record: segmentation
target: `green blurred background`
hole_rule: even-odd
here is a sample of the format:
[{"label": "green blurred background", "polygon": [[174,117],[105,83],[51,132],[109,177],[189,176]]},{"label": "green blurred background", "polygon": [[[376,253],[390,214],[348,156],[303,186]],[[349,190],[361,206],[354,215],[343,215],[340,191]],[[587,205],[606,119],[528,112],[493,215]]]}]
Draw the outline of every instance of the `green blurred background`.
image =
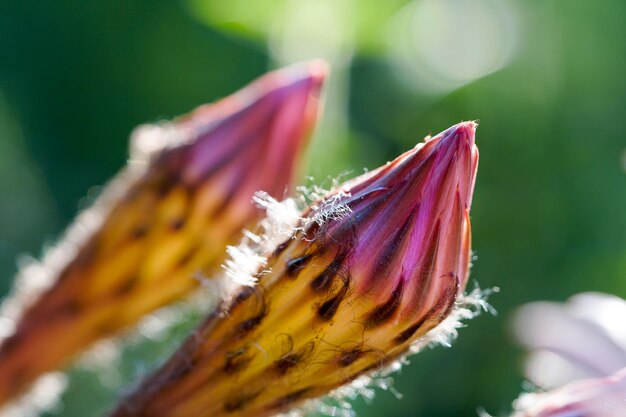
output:
[{"label": "green blurred background", "polygon": [[[58,236],[97,186],[103,184],[126,162],[128,134],[137,124],[176,116],[232,92],[272,67],[318,56],[329,60],[333,68],[324,120],[316,135],[308,171],[321,183],[331,176],[377,166],[410,147],[428,133],[435,133],[462,120],[479,119],[478,142],[481,160],[473,210],[474,246],[478,256],[471,276],[484,287],[499,286],[502,292],[490,298],[499,315],[484,315],[469,324],[451,349],[437,348],[413,357],[395,378],[402,400],[382,391],[373,402],[354,401],[359,416],[408,416],[451,417],[474,416],[480,406],[495,415],[504,415],[523,386],[522,355],[510,336],[510,315],[517,306],[536,299],[564,300],[577,292],[595,290],[626,296],[626,24],[626,3],[622,0],[517,0],[206,0],[14,1],[0,1],[0,295],[8,292],[21,254],[40,255],[43,246]],[[96,415],[112,401],[113,390],[87,371],[74,371],[58,414],[81,417]],[[147,356],[159,357],[159,351],[150,347]]]}]

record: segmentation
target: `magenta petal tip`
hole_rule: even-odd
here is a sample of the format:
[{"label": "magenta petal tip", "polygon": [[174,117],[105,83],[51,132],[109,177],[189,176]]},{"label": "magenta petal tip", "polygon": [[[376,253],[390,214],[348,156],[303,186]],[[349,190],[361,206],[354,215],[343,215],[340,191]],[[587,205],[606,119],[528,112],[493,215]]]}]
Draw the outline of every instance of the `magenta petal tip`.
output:
[{"label": "magenta petal tip", "polygon": [[471,238],[469,215],[478,162],[478,151],[475,144],[476,122],[471,121],[458,124],[432,137],[382,167],[343,184],[339,190],[345,194],[339,201],[351,210],[349,215],[324,224],[323,232],[333,244],[341,246],[340,251],[346,252],[353,276],[358,276],[357,291],[383,300],[402,288],[402,315],[408,318],[418,316],[435,307],[445,298],[448,305],[465,288],[469,273]]}]

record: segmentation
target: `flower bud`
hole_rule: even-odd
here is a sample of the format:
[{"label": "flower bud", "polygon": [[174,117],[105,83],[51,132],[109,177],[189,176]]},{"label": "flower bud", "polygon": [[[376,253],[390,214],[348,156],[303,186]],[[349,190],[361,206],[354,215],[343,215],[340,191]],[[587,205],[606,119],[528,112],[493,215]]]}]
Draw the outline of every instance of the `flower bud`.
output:
[{"label": "flower bud", "polygon": [[467,284],[470,255],[470,232],[469,213],[479,154],[474,144],[475,122],[465,122],[450,128],[382,167],[337,187],[335,191],[305,209],[297,231],[269,255],[267,265],[257,273],[258,285],[245,288],[208,318],[161,369],[146,380],[139,389],[121,404],[113,416],[189,417],[202,416],[269,416],[302,404],[306,400],[320,397],[359,377],[383,369],[415,347],[434,340],[438,336],[432,331],[457,308],[455,303]]},{"label": "flower bud", "polygon": [[92,208],[81,214],[58,246],[50,250],[41,264],[34,264],[24,270],[18,287],[39,286],[39,294],[21,290],[2,307],[3,323],[11,323],[13,328],[0,347],[0,403],[23,390],[26,385],[42,373],[59,367],[71,356],[99,339],[110,336],[135,323],[145,314],[183,297],[198,286],[197,274],[208,276],[223,262],[226,246],[240,240],[242,228],[255,224],[261,212],[250,202],[256,190],[264,190],[276,198],[283,198],[290,185],[307,138],[316,118],[321,86],[328,70],[323,62],[316,61],[282,69],[266,75],[241,91],[214,104],[206,105],[170,123],[140,127],[133,136],[129,166],[109,184]]}]

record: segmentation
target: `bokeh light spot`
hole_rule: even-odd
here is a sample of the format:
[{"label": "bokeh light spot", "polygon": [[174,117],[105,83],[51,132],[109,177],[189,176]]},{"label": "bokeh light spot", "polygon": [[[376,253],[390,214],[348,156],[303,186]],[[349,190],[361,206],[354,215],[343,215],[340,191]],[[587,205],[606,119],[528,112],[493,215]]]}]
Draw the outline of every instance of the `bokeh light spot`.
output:
[{"label": "bokeh light spot", "polygon": [[425,0],[413,2],[400,11],[390,26],[391,51],[402,72],[420,89],[435,92],[447,92],[492,73],[506,66],[515,55],[520,37],[519,12],[507,1],[481,0]]}]

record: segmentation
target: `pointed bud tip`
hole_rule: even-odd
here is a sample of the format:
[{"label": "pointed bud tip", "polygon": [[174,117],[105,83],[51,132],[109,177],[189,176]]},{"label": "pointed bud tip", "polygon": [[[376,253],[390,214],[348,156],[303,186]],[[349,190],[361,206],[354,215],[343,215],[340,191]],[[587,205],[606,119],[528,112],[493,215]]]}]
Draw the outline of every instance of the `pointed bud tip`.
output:
[{"label": "pointed bud tip", "polygon": [[[475,142],[475,135],[478,124],[474,121],[467,121],[454,125],[432,138],[428,138],[423,144],[417,146],[413,156],[416,165],[425,158],[433,160],[432,168],[438,172],[445,172],[452,180],[452,186],[448,188],[448,192],[460,192],[462,199],[465,203],[466,208],[470,207],[475,182],[479,156],[478,149]],[[441,194],[442,190],[434,189],[435,194]],[[426,155],[424,158],[420,157],[421,152]],[[428,148],[421,151],[421,147]]]},{"label": "pointed bud tip", "polygon": [[[275,197],[281,198],[289,187],[297,170],[299,159],[306,146],[311,132],[316,123],[322,103],[320,92],[328,73],[328,66],[322,59],[295,64],[269,72],[239,91],[214,103],[201,106],[193,111],[175,120],[173,130],[178,137],[177,141],[163,140],[157,148],[184,148],[179,145],[188,145],[185,150],[173,149],[170,159],[174,160],[175,169],[181,172],[180,176],[187,184],[198,184],[212,175],[220,173],[225,188],[235,190],[247,205],[253,192],[263,189]],[[164,129],[159,127],[158,131],[163,133]]]},{"label": "pointed bud tip", "polygon": [[351,210],[350,215],[336,220],[326,227],[332,240],[349,249],[357,291],[388,298],[403,281],[404,293],[402,303],[403,316],[414,318],[449,301],[465,288],[467,281],[471,242],[469,215],[478,161],[478,153],[475,143],[476,123],[471,121],[455,125],[431,138],[380,168],[346,183],[341,189],[345,194],[341,201]]},{"label": "pointed bud tip", "polygon": [[478,124],[474,121],[468,121],[459,123],[449,128],[433,137],[427,137],[424,143],[436,142],[441,145],[446,144],[450,146],[459,146],[464,144],[471,146],[475,146],[475,135]]},{"label": "pointed bud tip", "polygon": [[328,77],[330,71],[328,63],[322,59],[316,59],[312,60],[294,64],[287,69],[291,68],[295,71],[302,68],[308,77],[321,82]]},{"label": "pointed bud tip", "polygon": [[328,63],[321,59],[316,59],[312,60],[295,63],[269,74],[270,76],[275,74],[286,85],[291,85],[296,84],[300,81],[306,80],[311,82],[311,88],[313,91],[321,89],[324,82],[327,78],[330,71]]}]

